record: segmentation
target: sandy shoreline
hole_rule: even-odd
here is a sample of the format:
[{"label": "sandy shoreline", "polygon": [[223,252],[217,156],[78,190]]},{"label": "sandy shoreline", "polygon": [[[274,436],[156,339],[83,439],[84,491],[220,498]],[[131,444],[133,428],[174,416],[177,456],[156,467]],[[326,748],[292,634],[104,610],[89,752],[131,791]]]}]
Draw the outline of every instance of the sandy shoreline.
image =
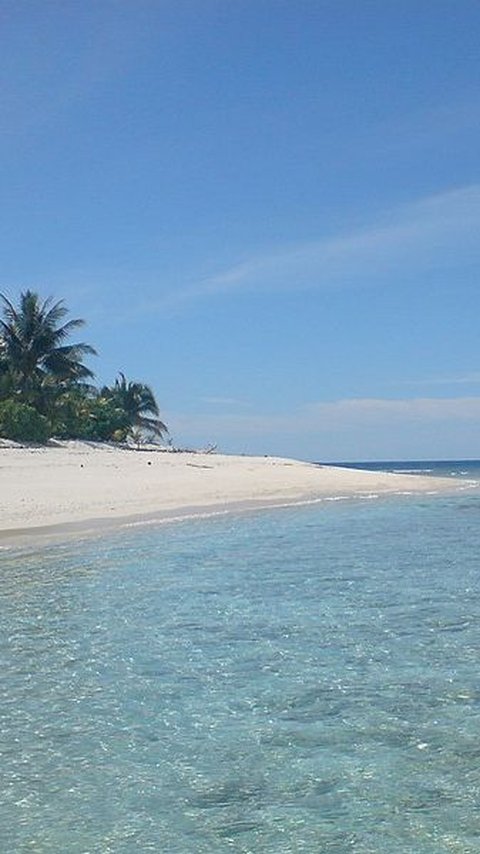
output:
[{"label": "sandy shoreline", "polygon": [[0,447],[0,541],[4,544],[61,535],[78,535],[124,524],[150,520],[157,521],[310,501],[385,494],[451,492],[466,486],[464,482],[422,476],[362,471],[310,464],[282,458],[235,456],[181,452],[177,453],[127,449],[76,442],[64,442],[54,447],[36,448]]}]

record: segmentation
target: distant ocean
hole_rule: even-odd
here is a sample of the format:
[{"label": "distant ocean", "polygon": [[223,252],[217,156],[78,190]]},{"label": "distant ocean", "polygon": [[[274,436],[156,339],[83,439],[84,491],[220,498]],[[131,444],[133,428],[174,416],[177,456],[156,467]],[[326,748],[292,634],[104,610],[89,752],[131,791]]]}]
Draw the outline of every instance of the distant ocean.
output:
[{"label": "distant ocean", "polygon": [[440,461],[400,461],[328,463],[330,465],[376,471],[387,471],[400,473],[419,474],[431,476],[473,478],[480,478],[480,460],[444,460]]},{"label": "distant ocean", "polygon": [[1,714],[2,762],[1,847],[4,852],[214,854],[289,854],[295,852],[348,854],[477,854],[480,850],[480,560],[480,490],[469,481],[480,477],[480,462],[382,463],[362,466],[458,477],[459,493],[348,500],[129,530],[89,541],[52,546],[36,552],[17,550],[1,552]]}]

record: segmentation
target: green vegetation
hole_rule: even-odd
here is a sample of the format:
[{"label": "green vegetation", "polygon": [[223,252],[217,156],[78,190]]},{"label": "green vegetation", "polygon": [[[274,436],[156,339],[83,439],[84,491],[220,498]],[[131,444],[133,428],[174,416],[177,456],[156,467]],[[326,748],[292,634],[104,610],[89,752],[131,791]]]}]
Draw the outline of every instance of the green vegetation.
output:
[{"label": "green vegetation", "polygon": [[85,356],[97,354],[94,348],[84,343],[72,343],[68,340],[73,332],[85,324],[81,319],[65,319],[69,312],[63,301],[55,302],[50,298],[42,302],[39,295],[29,290],[22,293],[17,307],[0,293],[2,316],[0,320],[0,437],[21,441],[45,443],[50,437],[123,442],[130,438],[140,441],[165,437],[169,430],[159,417],[159,409],[152,390],[145,384],[128,381],[121,372],[113,385],[98,389],[92,383],[94,375],[84,363]]},{"label": "green vegetation", "polygon": [[27,404],[11,399],[0,402],[0,436],[12,439],[18,441],[26,441],[38,443],[45,443],[48,439],[50,435],[50,426],[46,417],[42,415],[33,407]]}]

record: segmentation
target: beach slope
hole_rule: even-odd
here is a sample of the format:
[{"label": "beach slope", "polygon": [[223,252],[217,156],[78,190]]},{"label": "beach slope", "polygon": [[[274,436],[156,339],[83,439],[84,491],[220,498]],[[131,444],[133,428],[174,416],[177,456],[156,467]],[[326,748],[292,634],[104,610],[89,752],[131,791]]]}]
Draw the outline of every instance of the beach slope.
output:
[{"label": "beach slope", "polygon": [[65,442],[42,448],[0,447],[0,536],[3,541],[27,536],[92,530],[142,520],[157,520],[317,500],[373,496],[383,494],[453,491],[462,485],[457,481],[419,476],[345,469],[271,457],[257,457],[131,449],[76,442]]}]

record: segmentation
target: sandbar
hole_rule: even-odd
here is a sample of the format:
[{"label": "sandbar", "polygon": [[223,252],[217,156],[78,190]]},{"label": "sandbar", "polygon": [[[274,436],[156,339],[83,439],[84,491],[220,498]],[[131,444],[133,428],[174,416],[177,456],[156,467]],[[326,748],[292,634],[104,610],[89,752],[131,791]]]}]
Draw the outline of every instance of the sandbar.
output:
[{"label": "sandbar", "polygon": [[372,497],[383,495],[452,492],[475,484],[460,480],[362,470],[315,464],[276,457],[255,457],[193,452],[172,452],[146,448],[138,449],[79,442],[57,442],[46,447],[24,448],[3,443],[0,447],[0,540],[3,544],[24,542],[26,538],[84,534],[121,525],[185,518],[195,516],[307,502]]}]

